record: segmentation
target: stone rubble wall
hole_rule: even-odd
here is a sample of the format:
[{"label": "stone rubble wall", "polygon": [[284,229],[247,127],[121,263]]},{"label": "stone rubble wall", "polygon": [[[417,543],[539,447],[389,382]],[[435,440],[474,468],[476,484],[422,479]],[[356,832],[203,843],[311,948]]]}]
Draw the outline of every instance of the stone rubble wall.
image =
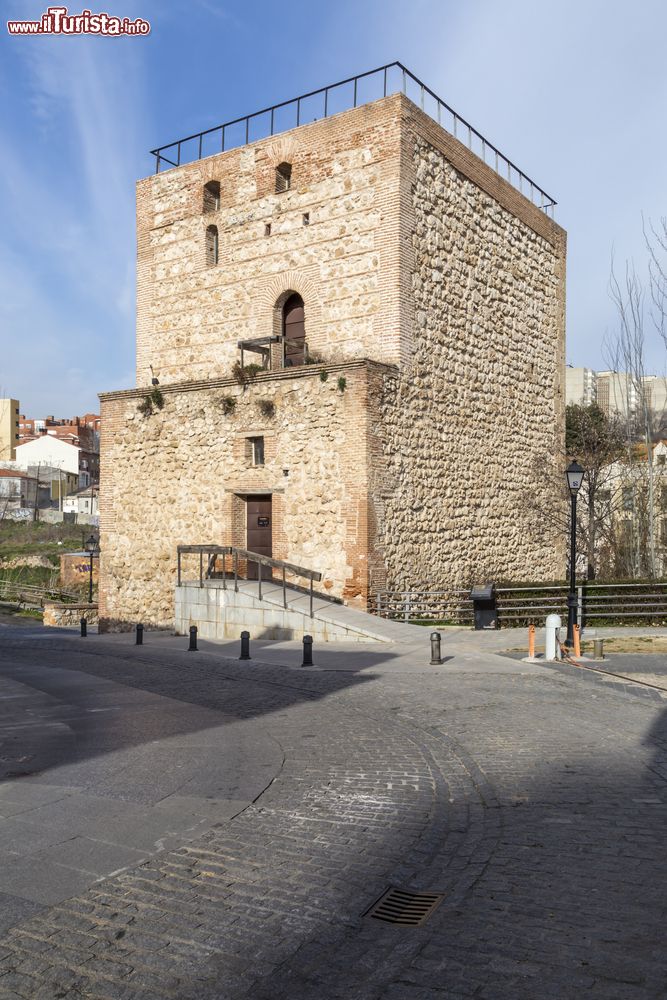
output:
[{"label": "stone rubble wall", "polygon": [[547,529],[544,512],[555,512],[561,502],[560,484],[550,473],[563,456],[564,416],[561,375],[564,368],[564,241],[549,242],[454,169],[446,157],[415,130],[411,135],[405,182],[413,194],[412,303],[415,318],[413,363],[395,376],[387,376],[380,405],[384,463],[377,463],[370,482],[389,588],[447,589],[492,579],[551,579],[563,573],[563,541]]},{"label": "stone rubble wall", "polygon": [[[164,407],[147,418],[137,411],[142,395],[135,391],[102,395],[103,434],[101,496],[103,515],[101,538],[101,612],[104,627],[122,629],[128,622],[141,621],[149,628],[173,625],[177,545],[215,543],[246,548],[244,494],[258,492],[273,494],[273,556],[323,573],[322,591],[364,607],[368,596],[367,387],[369,364],[358,362],[336,367],[315,366],[263,374],[245,388],[233,382],[164,388]],[[245,444],[248,436],[265,437],[265,466],[253,467]],[[184,557],[184,579],[198,575],[199,556]],[[259,400],[271,401],[276,409],[273,418],[261,415]],[[225,412],[231,398],[234,410]]]},{"label": "stone rubble wall", "polygon": [[89,625],[98,625],[98,604],[64,604],[53,602],[44,602],[43,613],[43,625],[54,627],[80,627],[81,618],[85,618]]}]

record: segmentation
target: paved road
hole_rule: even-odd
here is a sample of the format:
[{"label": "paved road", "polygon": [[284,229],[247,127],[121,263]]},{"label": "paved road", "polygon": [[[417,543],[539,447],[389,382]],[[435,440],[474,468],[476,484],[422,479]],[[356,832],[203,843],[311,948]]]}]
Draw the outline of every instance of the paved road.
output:
[{"label": "paved road", "polygon": [[[1,876],[0,996],[30,998],[320,1000],[330,998],[389,1000],[448,998],[647,1000],[666,997],[664,842],[667,831],[667,726],[663,704],[483,650],[499,640],[464,634],[446,636],[447,664],[428,668],[428,651],[384,648],[318,653],[314,670],[299,668],[296,644],[256,644],[249,665],[230,658],[232,646],[187,653],[182,639],[151,636],[140,650],[126,637],[76,637],[0,626],[1,737],[0,842],[5,861]],[[443,893],[444,901],[422,927],[405,929],[362,916],[389,885]]]}]

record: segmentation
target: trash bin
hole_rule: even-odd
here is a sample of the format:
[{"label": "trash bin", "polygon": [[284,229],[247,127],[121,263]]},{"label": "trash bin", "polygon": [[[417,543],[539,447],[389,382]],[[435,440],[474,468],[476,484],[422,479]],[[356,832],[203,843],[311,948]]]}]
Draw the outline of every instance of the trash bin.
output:
[{"label": "trash bin", "polygon": [[472,590],[470,595],[473,602],[474,620],[474,624],[475,630],[492,629],[498,628],[495,585],[492,583],[475,586]]}]

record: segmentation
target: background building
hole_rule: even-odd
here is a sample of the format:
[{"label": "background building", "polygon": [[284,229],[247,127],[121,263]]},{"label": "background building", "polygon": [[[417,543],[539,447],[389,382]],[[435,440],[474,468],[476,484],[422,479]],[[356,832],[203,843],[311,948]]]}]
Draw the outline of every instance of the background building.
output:
[{"label": "background building", "polygon": [[0,461],[15,461],[15,451],[19,438],[19,412],[20,406],[19,401],[11,398],[2,398],[0,402]]},{"label": "background building", "polygon": [[597,401],[597,374],[594,370],[583,367],[575,367],[568,365],[565,373],[566,405],[574,404],[578,405],[589,406]]},{"label": "background building", "polygon": [[[100,608],[103,628],[135,621],[172,624],[177,545],[212,541],[253,549],[322,572],[324,592],[364,609],[379,587],[461,587],[486,577],[550,579],[564,572],[564,552],[535,527],[524,493],[538,494],[543,505],[559,502],[552,478],[534,483],[534,465],[562,457],[564,446],[564,334],[565,232],[542,210],[400,92],[388,97],[139,181],[137,192],[138,258],[137,387],[102,395],[101,546]],[[251,375],[240,369],[242,351],[245,364],[258,362]]]}]

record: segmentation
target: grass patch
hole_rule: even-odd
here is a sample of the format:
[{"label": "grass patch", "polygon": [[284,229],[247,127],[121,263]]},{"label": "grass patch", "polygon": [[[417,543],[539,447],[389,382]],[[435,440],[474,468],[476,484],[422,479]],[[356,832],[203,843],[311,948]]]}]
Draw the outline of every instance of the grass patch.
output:
[{"label": "grass patch", "polygon": [[[667,653],[667,636],[624,636],[610,638],[599,636],[603,641],[605,654],[610,653]],[[594,650],[593,639],[581,641],[582,654],[592,655]]]}]

